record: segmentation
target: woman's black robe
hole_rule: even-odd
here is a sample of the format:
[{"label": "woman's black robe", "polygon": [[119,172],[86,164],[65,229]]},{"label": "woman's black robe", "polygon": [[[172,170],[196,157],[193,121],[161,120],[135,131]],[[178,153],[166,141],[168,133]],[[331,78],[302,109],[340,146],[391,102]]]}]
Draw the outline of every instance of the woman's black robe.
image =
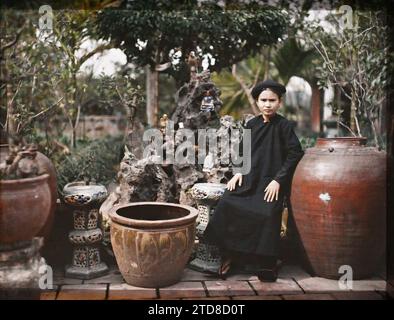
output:
[{"label": "woman's black robe", "polygon": [[[237,185],[234,191],[226,190],[216,207],[215,212],[205,231],[204,236],[208,242],[216,244],[222,249],[257,255],[277,256],[279,247],[281,220],[281,214],[283,210],[283,196],[288,193],[291,178],[297,164],[303,155],[302,148],[290,122],[279,114],[275,114],[269,122],[264,123],[262,115],[256,116],[247,123],[246,128],[251,130],[251,168],[249,173],[243,176],[242,186]],[[280,183],[279,199],[271,202],[264,200],[264,190],[273,179]]]}]

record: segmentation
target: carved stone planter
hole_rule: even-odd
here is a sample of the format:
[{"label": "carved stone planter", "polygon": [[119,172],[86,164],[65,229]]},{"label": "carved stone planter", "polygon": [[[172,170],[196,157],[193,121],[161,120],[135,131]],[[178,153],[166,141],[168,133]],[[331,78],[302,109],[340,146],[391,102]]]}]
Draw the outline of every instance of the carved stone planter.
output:
[{"label": "carved stone planter", "polygon": [[197,227],[197,237],[199,238],[199,242],[196,247],[196,257],[189,264],[190,267],[196,270],[204,272],[216,272],[220,266],[221,260],[219,253],[219,250],[216,246],[208,244],[204,242],[203,235],[211,217],[213,216],[216,204],[224,193],[226,188],[226,184],[206,183],[196,183],[191,190],[191,195],[193,199],[197,201],[199,216],[199,223]]},{"label": "carved stone planter", "polygon": [[100,276],[108,272],[108,266],[103,262],[101,262],[100,253],[100,245],[102,238],[102,231],[99,227],[99,206],[104,201],[107,196],[107,191],[105,187],[101,185],[87,185],[83,182],[68,183],[64,188],[64,200],[69,207],[73,210],[74,230],[69,232],[69,240],[74,247],[73,252],[73,258],[72,265],[66,266],[66,276],[81,279],[89,279]]},{"label": "carved stone planter", "polygon": [[198,214],[196,209],[188,206],[170,203],[148,202],[137,202],[115,207],[109,212],[111,220],[111,242],[118,265],[123,277],[128,284],[141,287],[163,287],[171,285],[179,281],[182,275],[183,270],[190,256],[195,236],[195,225]]},{"label": "carved stone planter", "polygon": [[9,245],[0,245],[0,294],[2,289],[4,289],[8,292],[15,289],[38,289],[40,284],[40,278],[45,271],[47,266],[44,259],[41,256],[39,251],[43,243],[43,237],[36,237],[29,241],[23,246],[13,244]]}]

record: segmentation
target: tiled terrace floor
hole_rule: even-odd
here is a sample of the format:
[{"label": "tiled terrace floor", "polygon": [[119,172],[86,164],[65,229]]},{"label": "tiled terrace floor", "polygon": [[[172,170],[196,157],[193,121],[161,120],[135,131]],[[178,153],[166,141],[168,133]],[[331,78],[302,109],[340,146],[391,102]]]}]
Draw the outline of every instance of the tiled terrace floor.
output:
[{"label": "tiled terrace floor", "polygon": [[387,291],[393,291],[393,284],[387,284],[385,280],[378,277],[367,280],[353,281],[353,290],[341,290],[337,281],[311,276],[300,268],[296,266],[283,266],[280,271],[278,280],[274,283],[264,283],[259,281],[256,276],[243,274],[229,276],[225,281],[214,276],[201,273],[190,269],[186,269],[180,282],[170,287],[154,289],[130,286],[125,283],[117,267],[111,267],[109,274],[102,277],[89,280],[83,280],[64,278],[64,273],[59,270],[54,270],[54,289],[40,294],[42,300],[72,300],[76,299],[91,300],[139,300],[143,299],[184,300],[196,299],[211,300],[335,300],[380,300],[387,299]]}]

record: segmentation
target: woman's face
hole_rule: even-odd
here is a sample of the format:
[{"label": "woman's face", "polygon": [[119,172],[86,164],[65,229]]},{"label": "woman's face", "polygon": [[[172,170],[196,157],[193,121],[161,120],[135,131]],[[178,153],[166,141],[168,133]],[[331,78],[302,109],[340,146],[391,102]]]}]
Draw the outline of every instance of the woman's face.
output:
[{"label": "woman's face", "polygon": [[280,106],[281,101],[277,94],[272,91],[269,89],[265,89],[265,90],[261,92],[256,102],[259,109],[262,113],[265,116],[269,118],[273,116],[279,108]]}]

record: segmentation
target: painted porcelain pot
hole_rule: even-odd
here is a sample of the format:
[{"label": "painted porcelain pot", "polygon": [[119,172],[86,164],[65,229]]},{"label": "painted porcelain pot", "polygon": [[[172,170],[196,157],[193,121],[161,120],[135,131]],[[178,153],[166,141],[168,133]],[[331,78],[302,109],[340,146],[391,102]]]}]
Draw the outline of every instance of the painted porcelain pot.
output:
[{"label": "painted porcelain pot", "polygon": [[366,278],[374,274],[384,264],[386,201],[386,153],[375,148],[366,147],[366,138],[326,138],[317,140],[316,146],[308,149],[296,169],[293,179],[291,201],[296,225],[310,263],[316,275],[328,278],[338,279],[342,275],[341,266],[351,266],[354,279]]},{"label": "painted porcelain pot", "polygon": [[108,195],[106,188],[102,185],[87,185],[82,181],[73,182],[69,183],[65,186],[63,190],[65,203],[72,206],[93,206],[102,203]]},{"label": "painted porcelain pot", "polygon": [[141,287],[163,287],[171,285],[179,281],[182,275],[183,270],[190,257],[195,238],[195,230],[198,211],[190,206],[170,203],[146,202],[137,202],[114,207],[109,213],[111,220],[111,241],[113,249],[121,274],[128,284]]}]

